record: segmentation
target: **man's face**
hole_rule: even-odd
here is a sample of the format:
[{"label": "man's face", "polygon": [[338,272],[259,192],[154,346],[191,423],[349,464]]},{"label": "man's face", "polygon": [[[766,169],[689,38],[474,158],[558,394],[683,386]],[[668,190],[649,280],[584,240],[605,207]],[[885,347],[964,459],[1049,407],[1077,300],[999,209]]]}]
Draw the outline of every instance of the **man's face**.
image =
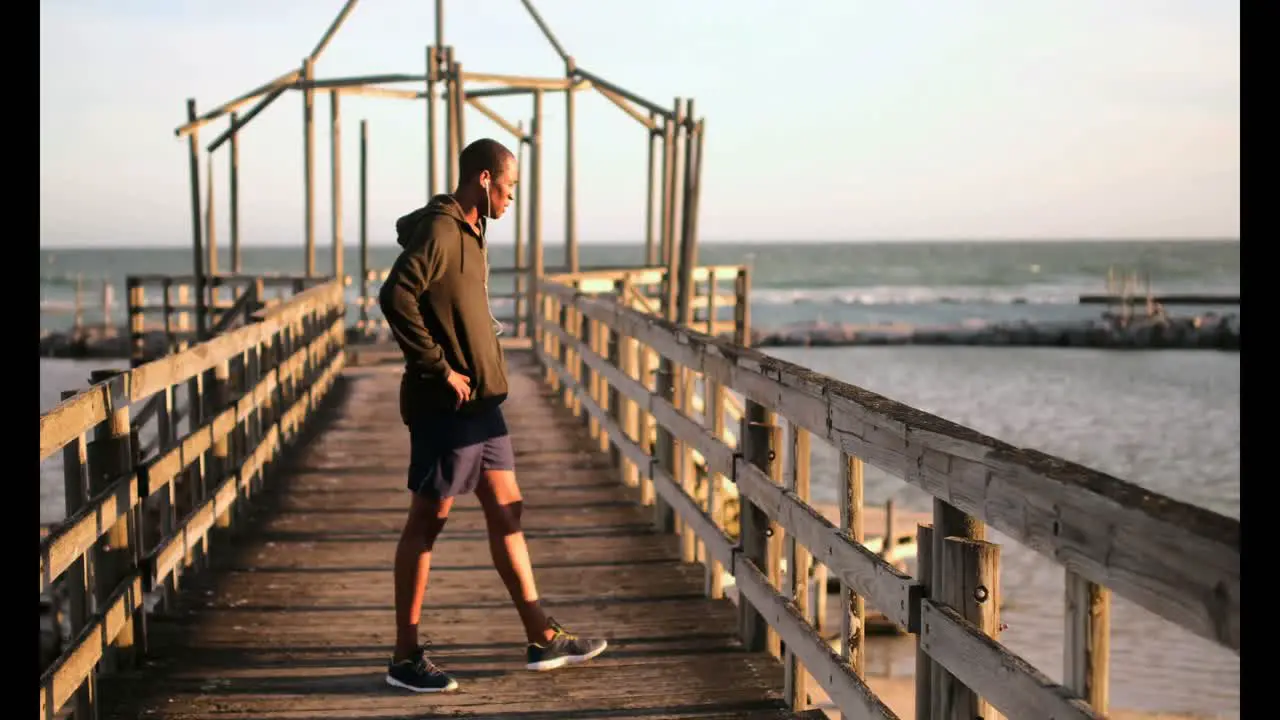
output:
[{"label": "man's face", "polygon": [[503,215],[508,207],[514,200],[514,192],[519,180],[519,171],[516,159],[508,156],[499,171],[491,177],[489,188],[490,219],[498,219]]}]

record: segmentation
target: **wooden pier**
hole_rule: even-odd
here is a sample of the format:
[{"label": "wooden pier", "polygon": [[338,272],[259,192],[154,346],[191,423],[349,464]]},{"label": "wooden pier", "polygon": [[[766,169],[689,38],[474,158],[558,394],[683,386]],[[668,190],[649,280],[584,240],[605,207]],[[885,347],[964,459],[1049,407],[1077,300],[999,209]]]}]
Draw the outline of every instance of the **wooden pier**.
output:
[{"label": "wooden pier", "polygon": [[382,678],[394,635],[391,562],[408,503],[404,480],[408,437],[398,415],[399,365],[390,363],[347,369],[317,422],[320,434],[294,454],[243,530],[214,554],[210,572],[189,587],[174,608],[149,620],[148,641],[154,648],[142,668],[101,683],[105,718],[271,717],[276,718],[436,717],[541,718],[795,718],[782,697],[782,667],[770,654],[744,650],[737,638],[737,613],[729,601],[705,598],[701,571],[680,562],[677,538],[656,532],[648,516],[609,471],[609,458],[590,442],[584,427],[544,390],[530,349],[509,351],[513,393],[505,408],[517,450],[518,471],[526,504],[526,529],[542,598],[549,612],[573,631],[609,638],[609,651],[588,665],[545,675],[524,670],[522,626],[490,561],[482,516],[473,497],[459,499],[435,553],[422,627],[434,646],[431,656],[459,678],[459,693],[426,697],[387,688]]},{"label": "wooden pier", "polygon": [[[687,98],[664,108],[579,67],[527,0],[521,2],[566,65],[563,79],[465,72],[442,36],[443,1],[436,0],[435,44],[427,47],[425,73],[315,79],[314,63],[357,2],[349,0],[302,66],[202,115],[189,99],[185,126],[192,201],[193,271],[189,276],[131,276],[127,287],[130,370],[101,372],[40,417],[40,461],[62,455],[67,517],[40,534],[40,598],[64,598],[69,633],[40,665],[40,720],[117,718],[346,720],[469,716],[497,718],[803,718],[1099,720],[1110,716],[1110,602],[1112,594],[1238,653],[1240,646],[1240,522],[1056,457],[1007,443],[751,348],[750,268],[699,266],[696,240],[705,126]],[[456,506],[437,550],[422,620],[436,660],[459,677],[460,693],[426,698],[400,694],[381,682],[393,638],[392,555],[406,511],[406,436],[397,411],[398,356],[383,365],[360,343],[376,320],[367,312],[379,271],[367,266],[365,124],[361,125],[359,309],[349,313],[342,256],[340,170],[332,172],[332,272],[323,276],[315,263],[314,99],[317,91],[329,94],[331,148],[340,148],[340,94],[374,94],[426,102],[427,191],[453,190],[467,107],[501,120],[480,99],[521,94],[533,100],[531,123],[498,123],[517,136],[526,181],[516,201],[516,266],[493,271],[514,276],[512,330],[525,349],[508,346],[513,388],[508,404],[538,586],[551,614],[574,632],[607,637],[612,647],[589,665],[540,675],[523,670],[519,625],[490,562],[474,499]],[[303,93],[306,273],[299,277],[252,275],[239,266],[238,172],[231,173],[231,273],[218,269],[211,177],[202,203],[199,129],[222,117],[231,123],[207,148],[230,142],[233,169],[242,127],[288,89]],[[644,126],[649,158],[644,259],[633,268],[580,268],[574,216],[574,94],[593,88]],[[1065,570],[1062,683],[1000,644],[1000,546],[987,540],[988,526]],[[542,244],[543,93],[567,103],[566,252],[563,267],[547,267]],[[900,529],[877,548],[862,497],[867,463],[934,497],[929,523],[911,517],[915,570],[900,563]],[[889,702],[866,676],[866,634],[876,615],[916,640],[913,698]],[[823,441],[839,452],[838,509],[825,513],[811,501],[813,445]]]},{"label": "wooden pier", "polygon": [[[624,271],[611,292],[582,290],[599,277],[547,276],[540,284],[531,350],[507,345],[513,384],[509,405],[539,587],[552,615],[575,631],[608,637],[613,647],[593,664],[546,676],[523,671],[517,619],[489,562],[474,500],[462,502],[445,530],[423,616],[437,659],[458,675],[463,692],[443,698],[404,697],[380,684],[393,632],[390,562],[405,509],[405,435],[396,410],[398,356],[348,344],[340,282],[320,283],[206,341],[119,373],[104,373],[41,417],[41,460],[61,451],[67,478],[68,517],[41,537],[41,597],[58,586],[69,600],[70,636],[41,674],[41,719],[74,710],[76,718],[389,718],[467,715],[498,718],[789,717],[805,711],[876,718],[998,717],[1108,718],[1110,595],[1114,592],[1187,630],[1239,651],[1239,523],[1056,458],[1021,449],[705,332],[722,322],[710,315],[700,331],[645,312]],[[999,546],[985,541],[987,524],[1068,568],[1062,685],[999,644]],[[893,472],[936,497],[931,524],[910,518],[919,539],[914,576],[889,554],[872,549],[862,494],[863,461]],[[918,640],[915,703],[892,708],[864,675],[866,629],[873,613]],[[825,513],[810,500],[811,446],[827,441],[841,450],[842,490],[838,513]],[[725,305],[740,336],[747,330],[747,302]],[[735,298],[746,298],[750,274],[738,271]],[[839,601],[829,610],[828,578],[837,579]],[[186,399],[187,429],[178,424],[178,397]]]}]

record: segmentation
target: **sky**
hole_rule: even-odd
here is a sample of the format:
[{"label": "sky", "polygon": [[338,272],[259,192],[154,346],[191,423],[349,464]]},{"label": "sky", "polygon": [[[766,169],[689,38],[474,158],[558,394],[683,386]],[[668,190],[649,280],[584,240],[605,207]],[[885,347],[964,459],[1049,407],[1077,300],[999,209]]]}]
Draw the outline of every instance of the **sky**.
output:
[{"label": "sky", "polygon": [[[1240,237],[1239,5],[1215,0],[1016,0],[883,2],[750,0],[638,1],[535,0],[534,4],[578,66],[665,106],[690,97],[707,127],[699,230],[702,242],[847,240]],[[341,8],[343,0],[121,0],[41,0],[41,246],[191,246],[188,143],[174,134],[192,97],[201,112],[299,66]],[[425,109],[422,101],[346,96],[341,99],[344,233],[348,243],[358,237],[359,124],[368,120],[369,242],[393,244],[395,219],[425,202]],[[644,235],[647,131],[594,91],[577,95],[578,235],[583,243],[638,242]],[[240,142],[241,237],[243,245],[302,245],[304,222],[302,93],[290,90],[243,130]],[[434,40],[434,3],[427,0],[362,0],[315,66],[316,78],[424,71],[425,47]],[[445,0],[444,39],[466,71],[563,77],[563,64],[518,0]],[[564,96],[545,96],[543,241],[558,244],[564,231]],[[331,239],[328,97],[316,97],[315,216],[318,245]],[[212,156],[220,238],[226,243],[229,144]],[[466,139],[490,136],[516,147],[507,132],[469,108]],[[489,105],[512,122],[531,118],[528,96],[492,99]],[[229,125],[224,117],[201,130],[202,185],[208,157],[203,148]],[[491,226],[494,242],[511,242],[511,216]]]}]

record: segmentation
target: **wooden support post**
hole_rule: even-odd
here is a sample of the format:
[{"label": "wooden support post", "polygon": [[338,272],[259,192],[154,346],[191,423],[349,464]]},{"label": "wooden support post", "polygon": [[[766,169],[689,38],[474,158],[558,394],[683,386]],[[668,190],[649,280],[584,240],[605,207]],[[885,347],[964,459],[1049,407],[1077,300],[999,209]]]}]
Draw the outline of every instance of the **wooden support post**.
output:
[{"label": "wooden support post", "polygon": [[752,343],[751,325],[750,298],[751,277],[749,268],[744,268],[739,269],[735,282],[734,331],[734,343],[748,348]]},{"label": "wooden support post", "polygon": [[[863,505],[864,501],[864,465],[862,459],[842,451],[840,457],[841,482],[840,507],[840,524],[852,541],[860,545],[865,542]],[[850,663],[858,677],[865,677],[866,648],[865,643],[865,625],[866,621],[865,600],[859,595],[842,579],[841,584],[842,611],[841,616],[841,658]]]},{"label": "wooden support post", "polygon": [[[576,227],[575,188],[575,100],[576,94],[571,87],[564,93],[566,104],[566,158],[565,181],[565,264],[571,273],[579,273],[579,258]],[[572,83],[575,64],[574,58],[570,57],[565,60],[566,79]]]},{"label": "wooden support post", "polygon": [[[693,207],[695,203],[696,182],[697,144],[696,134],[686,125],[684,149],[683,177],[681,199],[681,216],[682,222],[679,229],[679,259],[674,267],[677,271],[677,322],[686,326],[691,325],[693,320],[692,302],[695,295],[693,274],[697,258],[696,224],[693,220]],[[694,104],[693,99],[688,99],[685,106],[688,121],[692,123]]]},{"label": "wooden support post", "polygon": [[[314,192],[314,90],[309,85],[303,91],[304,159],[304,212],[305,276],[310,279],[316,275],[315,260]],[[302,65],[303,80],[309,83],[313,80],[314,67],[311,58],[304,58]]]},{"label": "wooden support post", "polygon": [[461,135],[458,126],[457,100],[462,79],[454,73],[453,49],[451,46],[444,46],[444,66],[446,73],[446,92],[445,101],[447,160],[448,172],[446,176],[446,185],[445,192],[454,192],[459,181],[459,169],[458,165],[461,148],[459,141]]},{"label": "wooden support post", "polygon": [[[762,405],[747,398],[739,436],[742,440],[743,455],[734,462],[746,462],[765,472],[770,472],[777,459],[772,444],[772,414]],[[769,556],[768,549],[771,530],[769,517],[745,495],[739,493],[740,517],[739,543],[741,547],[741,558],[754,564],[760,570],[768,576]],[[744,650],[752,653],[766,650],[773,632],[764,618],[739,591],[738,596],[739,626]]]},{"label": "wooden support post", "polygon": [[[209,403],[208,411],[215,416],[220,413],[227,407],[231,397],[229,363],[224,359],[215,366],[213,382],[207,388]],[[231,469],[231,439],[228,434],[213,439],[209,473],[211,488],[217,488]],[[220,528],[231,528],[233,516],[227,512],[219,512],[215,518],[215,525]]]},{"label": "wooden support post", "polygon": [[685,135],[684,126],[684,105],[681,98],[676,98],[672,126],[673,138],[668,151],[671,161],[669,168],[671,177],[668,189],[668,205],[665,253],[664,259],[667,269],[663,291],[663,315],[669,322],[680,322],[677,306],[680,255],[678,230],[681,226],[678,219],[681,215],[680,206],[683,197],[681,190],[683,177],[679,169],[681,159],[679,151],[681,140]]},{"label": "wooden support post", "polygon": [[[931,720],[935,717],[932,711],[934,681],[937,670],[936,665],[923,647],[921,640],[923,633],[922,629],[915,636],[916,649],[915,654],[915,720]],[[917,525],[917,581],[923,585],[921,597],[934,598],[936,594],[932,591],[934,531],[932,525]]]},{"label": "wooden support post", "polygon": [[[130,475],[136,463],[127,395],[111,393],[109,419],[95,429],[94,438],[87,446],[90,497],[106,491],[115,481]],[[138,567],[140,552],[135,537],[139,526],[136,508],[119,516],[106,534],[94,564],[96,580],[96,607],[103,608],[107,599]],[[103,670],[131,669],[136,666],[139,649],[145,650],[145,612],[141,606],[127,615],[113,650],[104,652]],[[117,369],[91,371],[90,383],[95,385],[121,374]]]},{"label": "wooden support post", "polygon": [[367,216],[367,177],[368,127],[367,120],[362,118],[360,128],[360,208],[359,221],[360,243],[360,323],[366,334],[370,332],[369,323],[368,306],[371,299],[369,295],[369,258]]},{"label": "wooden support post", "polygon": [[[202,234],[199,162],[198,129],[193,129],[188,136],[193,244],[193,273],[195,286],[196,308],[196,339],[203,339],[207,321],[205,310],[205,277]],[[195,99],[188,99],[187,104],[188,122],[194,122],[197,116]]]},{"label": "wooden support post", "polygon": [[443,4],[443,0],[435,0],[435,41],[437,46],[443,46],[443,25],[444,21]]},{"label": "wooden support post", "polygon": [[885,502],[885,519],[884,540],[882,544],[881,553],[882,558],[890,558],[896,542],[895,511],[894,500],[891,498]]},{"label": "wooden support post", "polygon": [[[514,205],[514,299],[515,332],[517,337],[526,337],[533,333],[526,320],[529,301],[524,289],[524,252],[525,192],[521,190],[516,193]],[[518,176],[526,175],[525,160],[525,149],[528,141],[524,136],[523,121],[519,121],[516,126],[520,131],[521,137],[517,144],[517,168]]]},{"label": "wooden support post", "polygon": [[542,144],[542,90],[536,88],[533,93],[533,118],[531,126],[530,154],[531,160],[529,183],[529,231],[530,253],[529,286],[529,324],[532,328],[537,319],[536,309],[540,302],[540,284],[543,273],[544,263],[541,229],[541,166]]},{"label": "wooden support post", "polygon": [[[238,130],[232,132],[230,138],[229,163],[229,181],[230,239],[231,269],[233,273],[242,273],[242,261],[240,247],[239,220],[239,149],[238,138],[239,134]],[[231,127],[236,128],[238,121],[238,113],[232,112],[230,116]]]},{"label": "wooden support post", "polygon": [[[633,399],[611,387],[611,403],[614,408],[614,417],[623,432],[623,437],[644,447],[638,436],[638,405]],[[633,338],[618,332],[612,347],[611,358],[626,377],[639,380],[637,370],[638,360],[637,343]],[[637,488],[639,484],[639,472],[635,463],[624,455],[618,454],[618,461],[622,483],[629,488]],[[628,275],[615,282],[615,292],[618,304],[624,304],[632,289],[632,278]]]},{"label": "wooden support post", "polygon": [[[649,266],[657,266],[659,261],[658,254],[660,249],[656,243],[654,214],[655,210],[654,196],[658,189],[658,163],[659,145],[664,135],[655,130],[647,130],[647,157],[647,176],[645,218],[645,254],[644,265]],[[656,123],[657,114],[650,112],[650,120]]]},{"label": "wooden support post", "polygon": [[[636,341],[637,361],[637,378],[651,393],[656,392],[659,380],[650,348]],[[652,414],[646,408],[638,408],[638,429],[637,436],[639,444],[650,456],[656,458],[657,448],[655,440],[656,430]],[[658,499],[651,474],[643,471],[640,476],[640,505],[645,506],[654,505]]]},{"label": "wooden support post", "polygon": [[[999,546],[978,540],[948,537],[943,541],[942,574],[945,579],[942,601],[991,638],[998,637],[1000,591],[999,586]],[[999,720],[1000,716],[994,708],[948,673],[944,671],[941,691],[942,709],[938,716],[942,720],[969,720],[980,717],[986,720]]]},{"label": "wooden support post", "polygon": [[1063,684],[1086,700],[1100,714],[1108,713],[1109,697],[1109,658],[1111,609],[1110,590],[1067,570],[1065,576],[1065,616]]},{"label": "wooden support post", "polygon": [[129,334],[130,338],[130,361],[131,367],[136,367],[146,362],[145,323],[145,314],[143,310],[145,303],[145,289],[141,281],[131,276],[126,279]]},{"label": "wooden support post", "polygon": [[426,173],[426,192],[428,202],[437,192],[437,181],[436,166],[437,162],[436,117],[436,83],[439,78],[439,69],[438,46],[426,46],[426,76],[425,87],[427,164]]},{"label": "wooden support post", "polygon": [[[726,442],[724,415],[727,393],[723,385],[704,375],[705,413],[711,433],[718,441]],[[723,476],[709,470],[706,474],[707,482],[707,494],[706,511],[718,528],[724,528],[724,505],[721,493],[723,486]],[[710,600],[723,598],[723,576],[724,570],[721,564],[713,558],[708,558],[706,568],[705,591]]]},{"label": "wooden support post", "polygon": [[[157,413],[157,453],[165,453],[176,445],[178,434],[177,430],[178,416],[174,393],[174,386],[168,385],[161,392],[160,406]],[[166,491],[159,502],[160,518],[159,532],[161,537],[169,537],[174,531],[177,525],[178,515],[175,500],[176,479],[166,484]],[[161,590],[161,607],[167,611],[172,610],[177,596],[180,568],[176,567],[171,575],[165,580]]]},{"label": "wooden support post", "polygon": [[332,276],[340,282],[344,281],[344,256],[341,175],[341,130],[339,92],[332,89],[330,95],[331,145],[331,213],[332,235]]},{"label": "wooden support post", "polygon": [[[811,452],[810,433],[793,422],[788,424],[791,464],[790,471],[786,477],[786,487],[794,493],[801,502],[808,503],[810,499],[810,466]],[[787,585],[785,594],[803,616],[808,606],[808,592],[810,556],[803,546],[798,543],[794,533],[787,533],[784,538],[787,560]],[[806,709],[808,701],[808,684],[803,665],[799,661],[791,647],[785,649],[784,666],[785,695],[791,708],[798,711]]]},{"label": "wooden support post", "polygon": [[[94,553],[86,552],[69,566],[62,576],[68,602],[70,638],[77,638],[92,616],[93,587],[95,581],[92,563]],[[63,447],[64,500],[65,518],[71,518],[87,503],[90,496],[88,469],[87,446],[85,436],[81,435]],[[92,700],[96,695],[97,670],[94,665],[89,670],[85,680],[74,693],[68,704],[77,720],[98,717]],[[78,390],[62,391],[60,397],[64,400],[78,395]]]},{"label": "wooden support post", "polygon": [[[656,424],[656,445],[654,455],[657,467],[664,471],[679,484],[679,474],[675,464],[677,444],[673,435],[663,424]],[[679,407],[677,398],[678,368],[669,358],[661,355],[658,365],[658,373],[656,377],[656,390],[661,398]],[[655,495],[653,507],[653,522],[660,533],[673,533],[677,529],[675,511],[660,495]],[[682,545],[682,560],[689,563],[693,558],[685,558]]]},{"label": "wooden support post", "polygon": [[670,217],[673,210],[672,206],[674,170],[675,142],[674,124],[670,118],[664,118],[662,130],[662,153],[660,199],[659,253],[657,264],[664,267],[668,266],[671,253]]},{"label": "wooden support post", "polygon": [[[956,581],[946,575],[944,557],[946,539],[952,537],[971,540],[984,540],[985,528],[981,522],[942,500],[935,498],[933,504],[933,534],[931,582],[929,588],[929,598],[944,601],[951,591],[949,586]],[[949,673],[937,663],[933,663],[931,686],[931,706],[934,717],[941,718]]]},{"label": "wooden support post", "polygon": [[[449,53],[454,92],[450,99],[453,107],[455,141],[455,155],[459,155],[466,144],[465,120],[466,94],[462,64],[453,60],[452,47]],[[455,175],[459,180],[461,176]]]},{"label": "wooden support post", "polygon": [[214,178],[212,157],[207,164],[207,201],[205,221],[206,225],[207,270],[209,278],[208,300],[210,309],[209,318],[211,328],[217,325],[219,318],[219,302],[221,291],[220,284],[217,277],[219,270],[216,225]]}]

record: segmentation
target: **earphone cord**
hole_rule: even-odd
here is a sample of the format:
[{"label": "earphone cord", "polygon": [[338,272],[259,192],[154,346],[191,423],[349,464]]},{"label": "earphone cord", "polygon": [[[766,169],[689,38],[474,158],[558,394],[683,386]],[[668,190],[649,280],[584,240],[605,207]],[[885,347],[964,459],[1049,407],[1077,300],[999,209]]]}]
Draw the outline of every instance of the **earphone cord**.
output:
[{"label": "earphone cord", "polygon": [[503,334],[503,327],[501,322],[497,320],[492,311],[491,301],[489,297],[489,290],[488,283],[490,271],[487,242],[485,238],[487,230],[487,220],[491,213],[491,203],[488,184],[484,185],[486,204],[486,212],[481,224],[481,230],[482,250],[485,261],[484,292],[485,292],[487,309],[489,313],[497,335]]}]

